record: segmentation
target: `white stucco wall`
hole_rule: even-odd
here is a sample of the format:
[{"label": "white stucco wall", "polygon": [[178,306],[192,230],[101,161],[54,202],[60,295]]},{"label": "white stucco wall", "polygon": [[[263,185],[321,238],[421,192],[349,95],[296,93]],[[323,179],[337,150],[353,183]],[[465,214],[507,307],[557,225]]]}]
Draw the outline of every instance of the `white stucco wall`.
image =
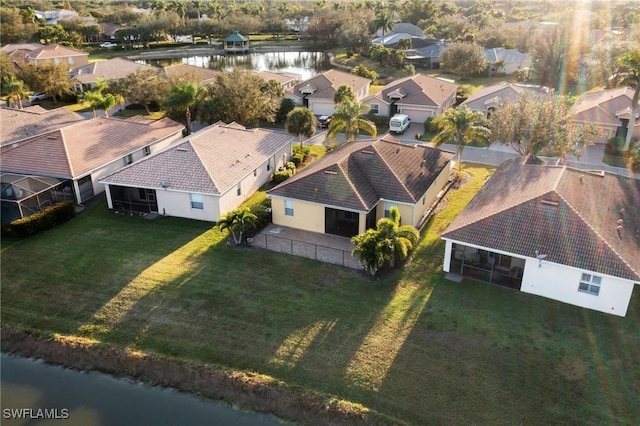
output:
[{"label": "white stucco wall", "polygon": [[[624,317],[627,311],[634,285],[631,281],[557,264],[544,260],[540,263],[537,259],[528,258],[525,265],[521,291],[542,296],[570,304]],[[578,291],[582,273],[586,273],[602,277],[601,287],[598,296]]]},{"label": "white stucco wall", "polygon": [[215,221],[220,217],[219,201],[219,197],[208,195],[202,195],[203,199],[203,209],[195,209],[191,207],[190,193],[159,189],[160,190],[156,190],[156,195],[159,213],[164,215],[208,221]]}]

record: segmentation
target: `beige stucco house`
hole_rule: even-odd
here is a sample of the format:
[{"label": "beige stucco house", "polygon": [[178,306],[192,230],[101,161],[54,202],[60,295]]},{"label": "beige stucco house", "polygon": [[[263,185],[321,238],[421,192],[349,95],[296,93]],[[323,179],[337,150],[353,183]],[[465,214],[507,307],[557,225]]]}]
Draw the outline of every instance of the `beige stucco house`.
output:
[{"label": "beige stucco house", "polygon": [[355,97],[356,101],[360,102],[368,95],[370,87],[371,80],[349,73],[333,69],[317,75],[296,85],[285,93],[285,97],[293,100],[296,104],[304,106],[310,109],[315,115],[329,115],[333,113],[335,105],[333,99],[336,92],[339,87],[345,85],[351,87]]},{"label": "beige stucco house", "polygon": [[400,211],[403,224],[419,225],[425,214],[449,179],[451,161],[453,154],[422,145],[410,145],[401,143],[389,135],[378,139],[350,142],[333,151],[267,193],[272,202],[272,220],[274,224],[309,231],[351,237],[375,226],[377,220],[388,215],[391,207],[397,207]]},{"label": "beige stucco house", "polygon": [[98,182],[100,178],[173,143],[182,137],[183,125],[167,118],[155,121],[144,120],[139,118],[121,119],[100,117],[76,122],[8,145],[3,145],[0,151],[2,159],[0,169],[4,172],[17,174],[32,175],[71,181],[74,198],[77,203],[81,203],[104,191],[104,185]]},{"label": "beige stucco house", "polygon": [[79,67],[74,68],[70,71],[70,75],[74,83],[74,90],[79,92],[93,89],[97,80],[101,79],[108,82],[121,79],[132,73],[138,72],[140,70],[151,70],[157,72],[158,68],[149,65],[141,64],[122,58],[113,58],[105,61],[98,61]]},{"label": "beige stucco house", "polygon": [[502,83],[485,87],[479,90],[463,102],[461,104],[474,111],[482,112],[487,117],[504,102],[517,100],[519,96],[523,95],[540,98],[552,98],[554,90],[543,86],[530,85],[502,82]]},{"label": "beige stucco house", "polygon": [[362,100],[364,104],[368,105],[372,114],[382,116],[392,116],[397,113],[407,114],[414,123],[423,123],[428,117],[436,117],[454,104],[458,86],[451,82],[421,74],[417,74],[390,83],[374,94],[367,97]]},{"label": "beige stucco house", "polygon": [[[623,136],[626,135],[626,127],[631,115],[631,106],[634,90],[628,87],[585,93],[576,101],[571,110],[574,122],[581,124],[591,123],[595,126],[598,136],[593,140],[597,143],[606,143],[609,139],[619,135]],[[640,117],[637,116],[632,133],[632,138],[640,138]],[[640,107],[638,111],[640,114]]]},{"label": "beige stucco house", "polygon": [[50,44],[28,51],[24,54],[24,58],[27,62],[39,65],[48,63],[63,64],[68,64],[70,68],[87,65],[89,53],[64,46],[56,44]]},{"label": "beige stucco house", "polygon": [[105,177],[100,182],[106,186],[108,208],[118,211],[134,211],[144,213],[151,213],[209,221],[217,221],[221,215],[236,208],[260,187],[270,179],[274,171],[281,167],[290,159],[293,137],[285,133],[262,129],[247,129],[237,124],[216,123],[186,137],[170,147]]}]

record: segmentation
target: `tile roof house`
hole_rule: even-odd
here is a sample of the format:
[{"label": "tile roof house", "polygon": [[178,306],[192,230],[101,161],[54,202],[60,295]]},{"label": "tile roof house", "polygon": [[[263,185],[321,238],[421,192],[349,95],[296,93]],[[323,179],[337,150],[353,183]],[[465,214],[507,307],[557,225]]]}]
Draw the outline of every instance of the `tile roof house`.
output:
[{"label": "tile roof house", "polygon": [[273,171],[282,166],[290,159],[293,137],[285,133],[262,129],[247,129],[237,124],[216,123],[188,136],[172,146],[107,176],[99,181],[107,186],[107,200],[110,209],[153,213],[209,221],[217,221],[221,215],[236,208],[246,199],[271,178]]},{"label": "tile roof house", "polygon": [[503,163],[441,236],[446,243],[444,269],[451,274],[466,276],[582,307],[625,317],[634,285],[640,281],[640,180],[603,172],[583,171],[560,165],[537,164],[526,157],[520,157]]},{"label": "tile roof house", "polygon": [[123,78],[132,73],[146,69],[157,71],[156,67],[138,63],[122,58],[113,58],[105,61],[98,61],[79,67],[74,68],[70,71],[70,75],[73,80],[76,91],[90,90],[95,87],[95,83],[98,78],[107,81],[113,81]]},{"label": "tile roof house", "polygon": [[167,118],[155,121],[126,120],[100,117],[73,123],[57,129],[48,131],[1,148],[2,163],[0,167],[3,172],[43,176],[72,181],[76,203],[82,203],[104,190],[103,185],[98,183],[98,179],[120,168],[169,145],[182,137],[183,125]]},{"label": "tile roof house", "polygon": [[48,110],[36,105],[18,110],[14,109],[0,108],[0,145],[3,146],[12,144],[65,126],[85,119],[82,116],[64,107]]},{"label": "tile roof house", "polygon": [[526,53],[522,53],[516,49],[494,48],[489,49],[485,49],[485,55],[490,65],[489,71],[490,75],[495,74],[503,74],[510,75],[520,69],[526,68],[531,66],[531,59],[530,55]]},{"label": "tile roof house", "polygon": [[553,89],[541,86],[519,84],[503,82],[503,83],[485,87],[479,90],[460,104],[465,106],[474,111],[482,112],[485,116],[489,116],[490,111],[495,110],[501,103],[506,101],[517,100],[520,95],[551,97],[553,96]]},{"label": "tile roof house", "polygon": [[386,85],[379,91],[363,99],[362,102],[370,107],[371,113],[382,116],[391,116],[397,113],[407,114],[413,122],[422,123],[429,117],[436,117],[454,104],[458,86],[451,82],[421,74],[415,75],[396,80]]},{"label": "tile roof house", "polygon": [[351,237],[375,226],[378,219],[388,215],[391,207],[398,206],[403,223],[417,226],[449,179],[452,154],[422,145],[402,144],[390,135],[377,139],[350,142],[333,151],[268,192],[268,196],[272,201],[272,220],[274,224],[309,231]]},{"label": "tile roof house", "polygon": [[51,44],[29,51],[25,54],[24,58],[27,62],[34,63],[37,65],[47,63],[53,63],[57,64],[66,63],[72,68],[87,65],[89,53],[56,44]]},{"label": "tile roof house", "polygon": [[300,81],[300,76],[294,74],[288,73],[275,72],[264,70],[257,72],[257,75],[266,81],[273,80],[278,81],[284,90],[288,90]]},{"label": "tile roof house", "polygon": [[336,91],[340,86],[345,85],[351,87],[357,101],[361,101],[368,95],[371,82],[369,79],[345,72],[333,69],[317,75],[294,86],[293,88],[286,92],[285,97],[291,99],[297,104],[307,107],[317,115],[329,115],[333,113],[334,107],[333,97]]},{"label": "tile roof house", "polygon": [[[593,140],[597,143],[605,143],[611,138],[618,136],[625,136],[628,122],[631,116],[631,106],[634,90],[628,87],[600,91],[584,93],[576,101],[571,110],[574,122],[580,124],[589,123],[593,124],[598,132],[598,136]],[[632,131],[632,137],[636,138],[640,138],[640,118],[637,115],[635,125]]]},{"label": "tile roof house", "polygon": [[210,83],[214,82],[217,76],[223,73],[220,71],[198,66],[180,63],[161,67],[160,70],[161,75],[163,75],[168,78],[177,78],[188,79],[186,80],[202,83]]}]

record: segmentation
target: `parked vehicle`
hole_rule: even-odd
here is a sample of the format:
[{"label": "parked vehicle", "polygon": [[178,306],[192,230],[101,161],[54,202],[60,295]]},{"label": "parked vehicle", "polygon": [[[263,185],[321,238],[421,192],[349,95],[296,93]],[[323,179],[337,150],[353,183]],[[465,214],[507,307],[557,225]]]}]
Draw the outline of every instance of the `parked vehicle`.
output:
[{"label": "parked vehicle", "polygon": [[409,116],[405,114],[396,114],[390,119],[389,126],[390,132],[398,134],[403,134],[409,127],[411,122]]},{"label": "parked vehicle", "polygon": [[108,42],[104,42],[99,45],[102,48],[108,48],[108,49],[117,47],[117,45],[116,43]]},{"label": "parked vehicle", "polygon": [[32,92],[28,97],[30,102],[33,102],[41,100],[47,99],[48,97],[47,93],[41,92]]},{"label": "parked vehicle", "polygon": [[331,116],[333,115],[323,115],[318,118],[318,127],[323,128],[327,128],[329,125],[333,117]]}]

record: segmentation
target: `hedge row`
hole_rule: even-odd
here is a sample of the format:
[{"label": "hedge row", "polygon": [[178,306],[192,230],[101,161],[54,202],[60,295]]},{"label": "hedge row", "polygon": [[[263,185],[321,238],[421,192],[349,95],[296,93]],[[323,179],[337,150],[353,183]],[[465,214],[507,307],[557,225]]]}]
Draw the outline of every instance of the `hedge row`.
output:
[{"label": "hedge row", "polygon": [[59,224],[67,221],[74,217],[75,213],[75,205],[73,201],[64,201],[45,208],[38,212],[25,218],[17,219],[7,224],[2,224],[2,235],[7,237],[24,238],[52,228]]}]

